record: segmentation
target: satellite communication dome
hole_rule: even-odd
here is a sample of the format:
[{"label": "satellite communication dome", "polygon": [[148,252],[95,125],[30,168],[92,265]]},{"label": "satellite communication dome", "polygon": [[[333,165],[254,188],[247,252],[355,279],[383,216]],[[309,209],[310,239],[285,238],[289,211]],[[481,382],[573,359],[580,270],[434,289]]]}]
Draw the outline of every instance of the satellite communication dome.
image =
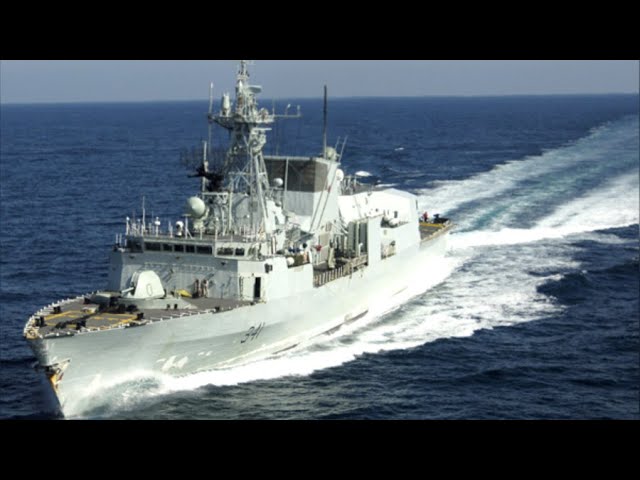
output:
[{"label": "satellite communication dome", "polygon": [[337,159],[338,155],[336,151],[333,147],[326,147],[325,154],[325,156],[327,159],[335,161]]},{"label": "satellite communication dome", "polygon": [[203,200],[198,197],[193,196],[189,198],[186,203],[185,208],[185,213],[195,219],[198,219],[204,216],[206,212],[206,206]]}]

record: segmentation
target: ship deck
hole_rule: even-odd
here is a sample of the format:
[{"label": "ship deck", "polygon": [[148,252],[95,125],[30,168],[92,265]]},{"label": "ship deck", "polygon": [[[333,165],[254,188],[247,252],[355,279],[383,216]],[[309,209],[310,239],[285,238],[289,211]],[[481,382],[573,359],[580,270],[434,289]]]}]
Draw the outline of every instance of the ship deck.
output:
[{"label": "ship deck", "polygon": [[161,301],[166,302],[168,308],[142,308],[132,312],[121,313],[113,309],[106,309],[100,310],[97,305],[86,303],[83,296],[78,298],[58,304],[59,311],[53,310],[37,314],[35,326],[38,335],[44,337],[52,334],[65,335],[71,335],[80,330],[96,331],[134,326],[138,326],[149,321],[159,321],[193,315],[206,312],[213,313],[231,310],[240,307],[250,305],[252,302],[230,299],[208,298],[186,298],[182,297],[180,302],[176,302],[171,296]]},{"label": "ship deck", "polygon": [[450,230],[454,226],[448,221],[445,223],[427,223],[421,222],[419,227],[421,242],[429,240]]}]

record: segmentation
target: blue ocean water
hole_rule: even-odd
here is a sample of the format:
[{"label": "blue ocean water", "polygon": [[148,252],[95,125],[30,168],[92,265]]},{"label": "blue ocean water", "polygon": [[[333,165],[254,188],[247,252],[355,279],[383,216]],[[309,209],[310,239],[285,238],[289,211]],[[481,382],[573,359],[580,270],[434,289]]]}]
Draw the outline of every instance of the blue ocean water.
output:
[{"label": "blue ocean water", "polygon": [[[384,316],[355,323],[351,329],[275,358],[227,371],[199,374],[179,379],[141,379],[101,393],[98,404],[81,416],[87,418],[185,419],[515,419],[639,418],[639,132],[638,95],[476,98],[338,99],[330,101],[329,140],[349,136],[343,162],[346,172],[368,171],[370,180],[417,192],[423,209],[452,217],[458,225],[439,277],[426,292]],[[204,102],[0,106],[0,418],[58,418],[39,377],[31,368],[34,359],[20,334],[27,319],[39,306],[105,286],[108,248],[145,195],[147,211],[165,221],[179,217],[185,198],[198,188],[178,161],[180,152],[207,137]],[[321,101],[300,100],[303,119],[282,124],[271,135],[281,153],[307,154],[321,149]]]}]

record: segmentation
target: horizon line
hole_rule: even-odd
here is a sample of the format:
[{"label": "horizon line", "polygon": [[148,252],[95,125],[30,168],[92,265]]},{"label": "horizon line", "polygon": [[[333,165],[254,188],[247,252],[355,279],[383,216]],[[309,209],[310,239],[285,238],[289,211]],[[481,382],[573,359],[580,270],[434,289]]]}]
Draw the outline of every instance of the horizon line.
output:
[{"label": "horizon line", "polygon": [[[463,98],[467,99],[476,98],[498,98],[531,97],[565,97],[588,96],[605,96],[640,95],[640,91],[632,92],[607,92],[597,93],[593,92],[573,93],[525,93],[503,94],[444,94],[422,95],[393,95],[389,96],[379,95],[362,95],[330,96],[329,99],[341,100],[358,99],[413,99],[436,98]],[[160,99],[138,100],[71,100],[59,101],[55,100],[35,101],[18,101],[2,102],[0,99],[0,105],[5,106],[62,105],[99,104],[131,104],[154,103],[203,102],[208,103],[208,98],[200,99]],[[271,98],[265,97],[264,100],[276,101],[279,100],[285,101],[306,100],[323,100],[321,96],[303,97],[277,97]]]}]

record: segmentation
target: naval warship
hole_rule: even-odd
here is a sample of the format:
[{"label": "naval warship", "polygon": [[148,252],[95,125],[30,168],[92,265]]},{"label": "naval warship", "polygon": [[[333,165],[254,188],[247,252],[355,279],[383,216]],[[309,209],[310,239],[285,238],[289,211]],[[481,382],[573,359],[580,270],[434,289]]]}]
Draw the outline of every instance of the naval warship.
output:
[{"label": "naval warship", "polygon": [[445,255],[447,236],[453,226],[448,219],[420,212],[415,194],[365,183],[355,175],[347,176],[341,166],[345,143],[327,146],[327,98],[325,89],[323,138],[319,153],[311,156],[267,155],[263,152],[271,127],[279,118],[300,117],[259,107],[257,97],[262,88],[251,84],[247,61],[240,61],[233,98],[226,92],[215,110],[211,94],[207,119],[210,128],[217,125],[229,133],[228,147],[216,157],[205,140],[197,166],[199,190],[185,202],[184,216],[163,226],[157,218],[126,218],[122,233],[118,233],[110,252],[107,288],[58,301],[41,309],[29,318],[22,333],[37,358],[36,367],[44,373],[64,415],[75,415],[98,391],[134,374],[181,376],[203,371],[227,368],[275,355],[362,318],[376,302],[393,299],[419,278],[436,274],[434,260]]}]

